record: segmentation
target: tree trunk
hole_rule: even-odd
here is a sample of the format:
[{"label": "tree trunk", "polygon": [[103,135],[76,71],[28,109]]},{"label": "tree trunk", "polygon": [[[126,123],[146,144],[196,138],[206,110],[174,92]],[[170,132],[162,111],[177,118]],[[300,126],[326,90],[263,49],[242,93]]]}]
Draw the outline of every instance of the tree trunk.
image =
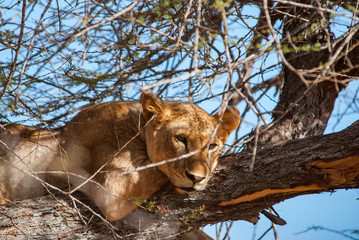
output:
[{"label": "tree trunk", "polygon": [[[278,103],[272,113],[273,121],[269,126],[262,126],[259,138],[259,144],[275,144],[287,140],[323,134],[334,107],[335,101],[339,93],[349,81],[359,76],[359,48],[358,43],[359,37],[358,24],[354,26],[350,35],[345,34],[335,41],[329,25],[330,19],[330,13],[321,11],[316,8],[309,8],[280,4],[276,8],[282,8],[287,13],[282,16],[283,25],[283,39],[280,46],[276,46],[283,55],[283,77],[284,81]],[[299,3],[327,9],[329,2],[325,0],[316,1],[312,0],[304,0]],[[343,54],[336,55],[339,51]],[[289,16],[296,16],[295,18]]]},{"label": "tree trunk", "polygon": [[[253,172],[248,171],[252,156],[250,152],[244,152],[224,157],[219,161],[221,163],[205,191],[186,195],[182,195],[176,192],[170,182],[141,208],[136,210],[121,221],[114,222],[111,227],[79,203],[76,208],[81,212],[81,217],[71,203],[63,196],[56,199],[51,196],[0,206],[0,236],[8,239],[53,238],[71,239],[82,237],[88,239],[112,239],[116,237],[127,239],[172,239],[193,228],[197,228],[206,224],[229,220],[246,220],[254,223],[258,220],[260,212],[278,202],[301,195],[333,190],[359,187],[359,121],[339,133],[288,141],[279,146],[269,146],[258,150]],[[97,211],[91,200],[80,199]],[[149,210],[151,205],[154,205],[153,210]]]}]

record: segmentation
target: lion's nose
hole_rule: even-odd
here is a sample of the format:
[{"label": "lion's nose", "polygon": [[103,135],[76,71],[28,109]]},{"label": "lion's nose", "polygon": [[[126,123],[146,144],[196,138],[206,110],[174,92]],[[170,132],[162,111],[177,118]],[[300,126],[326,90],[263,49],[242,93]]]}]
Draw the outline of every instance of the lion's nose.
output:
[{"label": "lion's nose", "polygon": [[202,176],[198,176],[193,174],[186,171],[186,174],[189,179],[195,183],[197,183],[203,180],[204,179],[206,178]]}]

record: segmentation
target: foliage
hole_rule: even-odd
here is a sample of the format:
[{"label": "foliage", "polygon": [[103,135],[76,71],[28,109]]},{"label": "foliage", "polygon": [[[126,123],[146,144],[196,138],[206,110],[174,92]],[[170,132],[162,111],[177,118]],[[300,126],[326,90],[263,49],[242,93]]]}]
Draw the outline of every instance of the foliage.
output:
[{"label": "foliage", "polygon": [[[259,10],[255,7],[251,8],[251,14],[240,14],[248,8],[239,2],[203,1],[166,1],[157,1],[93,1],[89,2],[69,1],[60,2],[54,1],[7,1],[2,3],[2,8],[6,10],[3,14],[4,18],[1,25],[1,52],[3,57],[0,61],[2,68],[2,86],[1,107],[6,110],[1,113],[4,119],[9,120],[16,116],[20,119],[33,120],[30,124],[35,125],[44,120],[49,124],[62,125],[60,121],[68,120],[73,112],[88,105],[105,101],[138,99],[140,87],[157,83],[155,90],[165,96],[185,96],[195,102],[216,98],[218,94],[228,91],[230,85],[238,81],[241,73],[238,68],[246,56],[245,52],[255,32],[245,25],[254,26]],[[278,66],[275,62],[261,73],[278,71]],[[229,65],[239,70],[228,80]],[[221,26],[225,19],[229,28],[224,32]],[[270,51],[263,56],[257,60],[263,63]],[[222,11],[224,7],[232,9],[228,13]],[[227,57],[225,48],[231,53]],[[220,101],[216,100],[216,105],[220,106]],[[165,84],[158,84],[168,80]]]}]

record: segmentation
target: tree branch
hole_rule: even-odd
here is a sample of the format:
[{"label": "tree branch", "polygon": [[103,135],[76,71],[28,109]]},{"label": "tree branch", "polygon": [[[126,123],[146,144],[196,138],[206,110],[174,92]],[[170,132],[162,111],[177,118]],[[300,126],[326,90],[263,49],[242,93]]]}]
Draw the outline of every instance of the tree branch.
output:
[{"label": "tree branch", "polygon": [[[82,206],[77,206],[84,220],[89,225],[84,225],[76,211],[64,197],[55,199],[49,196],[34,200],[28,200],[6,205],[0,206],[0,235],[10,239],[23,235],[28,237],[41,236],[55,236],[68,239],[78,235],[91,239],[112,239],[115,233],[126,239],[161,238],[173,238],[189,229],[220,221],[241,219],[255,223],[258,219],[260,212],[278,202],[301,195],[346,188],[359,188],[359,121],[341,132],[322,136],[317,136],[288,141],[281,145],[266,147],[258,150],[253,172],[248,171],[252,156],[250,152],[243,152],[224,157],[220,161],[221,163],[205,191],[186,195],[182,195],[176,192],[170,182],[148,202],[121,221],[115,222],[112,228],[102,222]],[[94,208],[92,203],[80,198]],[[154,210],[148,210],[154,203]]]}]

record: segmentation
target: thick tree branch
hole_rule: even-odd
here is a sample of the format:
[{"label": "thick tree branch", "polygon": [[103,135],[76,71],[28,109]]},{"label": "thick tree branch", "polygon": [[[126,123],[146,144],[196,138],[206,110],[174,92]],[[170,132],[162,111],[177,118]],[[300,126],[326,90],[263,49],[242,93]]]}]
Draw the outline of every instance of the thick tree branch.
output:
[{"label": "thick tree branch", "polygon": [[[35,200],[31,200],[0,206],[0,236],[9,238],[21,236],[33,237],[38,236],[54,236],[68,239],[73,238],[76,234],[92,239],[111,239],[116,235],[126,238],[142,239],[146,237],[150,239],[157,237],[161,239],[174,237],[191,228],[196,228],[205,224],[228,220],[236,220],[241,219],[256,223],[259,214],[262,210],[286,199],[301,195],[345,188],[359,188],[359,121],[339,133],[288,141],[281,145],[266,147],[258,150],[254,169],[251,173],[248,168],[252,157],[250,152],[235,154],[221,158],[221,164],[204,192],[182,195],[176,192],[170,182],[150,200],[155,203],[154,210],[148,211],[149,203],[132,213],[123,220],[113,223],[117,230],[109,227],[95,217],[91,220],[92,214],[82,206],[77,205],[84,221],[89,222],[87,226],[83,224],[74,208],[70,207],[66,201],[60,198],[56,200],[49,196]],[[131,235],[139,231],[136,235]]]}]

